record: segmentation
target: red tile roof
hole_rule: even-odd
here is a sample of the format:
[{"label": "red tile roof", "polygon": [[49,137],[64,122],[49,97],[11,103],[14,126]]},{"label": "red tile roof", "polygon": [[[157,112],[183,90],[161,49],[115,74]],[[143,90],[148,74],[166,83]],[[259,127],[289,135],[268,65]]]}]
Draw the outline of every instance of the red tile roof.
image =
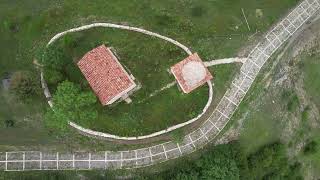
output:
[{"label": "red tile roof", "polygon": [[195,53],[171,67],[171,71],[172,73],[175,77],[179,85],[183,91],[185,93],[189,93],[200,86],[204,84],[208,81],[212,79],[213,77],[204,64],[200,58],[197,53]]},{"label": "red tile roof", "polygon": [[91,87],[103,105],[107,105],[113,103],[135,87],[136,85],[129,75],[122,66],[114,55],[111,50],[104,45],[98,47],[85,54],[83,58],[77,63],[81,71],[89,83]]}]

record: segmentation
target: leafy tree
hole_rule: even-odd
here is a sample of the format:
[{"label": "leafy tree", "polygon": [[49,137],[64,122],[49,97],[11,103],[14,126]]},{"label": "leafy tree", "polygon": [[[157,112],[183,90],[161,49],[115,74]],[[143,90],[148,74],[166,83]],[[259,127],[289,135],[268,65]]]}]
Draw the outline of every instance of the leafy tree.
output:
[{"label": "leafy tree", "polygon": [[39,80],[35,75],[28,71],[18,71],[14,73],[11,78],[10,89],[18,98],[24,101],[31,99],[29,98],[39,93],[40,91],[40,85]]},{"label": "leafy tree", "polygon": [[44,77],[47,83],[50,84],[57,84],[62,81],[64,80],[63,74],[60,72],[56,70],[48,69],[47,68],[44,72]]},{"label": "leafy tree", "polygon": [[267,145],[253,153],[245,156],[242,152],[237,142],[233,142],[223,145],[219,145],[208,151],[195,161],[188,161],[181,163],[173,169],[161,174],[164,179],[189,180],[197,179],[224,180],[241,179],[250,180],[259,179],[263,180],[276,179],[282,180],[283,179],[292,179],[296,180],[303,179],[301,175],[301,164],[296,162],[297,163],[290,164],[286,154],[286,149],[285,145],[278,143]]},{"label": "leafy tree", "polygon": [[225,157],[221,159],[217,158],[216,158],[211,162],[206,162],[209,163],[204,165],[205,167],[202,171],[202,179],[217,179],[225,180],[223,179],[238,180],[239,178],[239,170],[235,161],[230,159],[226,159]]},{"label": "leafy tree", "polygon": [[177,174],[175,178],[175,180],[198,180],[199,178],[199,174],[195,172],[187,173],[189,172],[181,172]]},{"label": "leafy tree", "polygon": [[62,48],[58,46],[52,46],[50,47],[45,49],[43,55],[41,59],[41,63],[43,64],[46,69],[50,69],[59,71],[63,70],[64,66],[68,63],[67,58],[64,52],[63,48]]},{"label": "leafy tree", "polygon": [[248,160],[248,171],[244,179],[301,179],[300,172],[300,167],[298,164],[290,165],[288,159],[286,155],[286,148],[283,144],[277,143],[267,145],[263,147],[254,154],[249,155]]},{"label": "leafy tree", "polygon": [[217,146],[215,150],[210,154],[203,157],[201,161],[196,162],[197,167],[201,169],[200,174],[201,179],[215,179],[220,180],[218,179],[225,180],[223,179],[235,180],[239,179],[240,175],[240,171],[238,167],[238,164],[236,160],[241,157],[236,155],[239,152],[232,150],[233,146],[223,145],[219,145],[221,146]]},{"label": "leafy tree", "polygon": [[53,96],[53,104],[54,102],[53,111],[49,110],[46,114],[45,118],[48,126],[52,128],[56,128],[58,129],[65,130],[67,126],[68,121],[72,121],[77,122],[83,124],[87,124],[94,119],[97,118],[97,111],[92,107],[96,102],[96,97],[91,91],[87,92],[82,92],[79,86],[78,86],[73,83],[68,81],[64,81],[58,85],[57,90]]},{"label": "leafy tree", "polygon": [[242,167],[241,162],[242,164],[244,158],[238,149],[236,143],[231,143],[229,144],[216,146],[214,149],[201,156],[196,162],[192,162],[188,167],[185,162],[183,166],[178,166],[182,169],[175,169],[172,173],[173,178],[171,177],[167,177],[164,179],[172,178],[172,179],[181,180],[205,179],[211,180],[212,179],[217,179],[217,180],[221,179],[236,180],[240,178],[240,171],[239,167]]}]

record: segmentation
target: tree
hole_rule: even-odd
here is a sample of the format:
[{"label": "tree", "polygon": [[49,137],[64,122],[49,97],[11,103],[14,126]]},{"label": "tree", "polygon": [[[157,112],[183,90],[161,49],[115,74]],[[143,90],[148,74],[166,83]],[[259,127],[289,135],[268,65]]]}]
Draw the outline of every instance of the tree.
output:
[{"label": "tree", "polygon": [[175,178],[175,180],[198,180],[199,178],[199,174],[198,174],[195,172],[188,173],[184,172],[181,172],[177,174]]},{"label": "tree", "polygon": [[272,144],[264,146],[260,150],[248,156],[248,171],[244,179],[301,179],[300,170],[300,166],[296,163],[292,165],[289,164],[289,161],[286,155],[286,147],[282,144],[277,142]]},{"label": "tree", "polygon": [[259,179],[263,180],[272,179],[289,179],[302,180],[301,171],[301,164],[297,162],[290,164],[286,154],[286,146],[280,143],[274,143],[263,147],[254,153],[247,155],[244,154],[241,149],[238,142],[231,142],[231,143],[215,146],[210,149],[195,161],[187,161],[179,162],[177,166],[161,174],[161,176],[156,176],[165,179],[185,180],[202,179],[226,180],[225,179],[231,180],[238,179]]},{"label": "tree", "polygon": [[45,69],[44,73],[44,77],[47,83],[50,84],[57,84],[62,81],[63,81],[64,78],[62,73],[56,70],[49,69]]},{"label": "tree", "polygon": [[[218,180],[220,179],[222,180],[226,179],[231,180],[238,180],[240,177],[240,170],[241,164],[245,159],[239,150],[236,143],[231,143],[229,144],[216,146],[216,147],[200,157],[195,163],[187,164],[191,162],[187,162],[183,165],[186,167],[180,167],[179,166],[180,170],[174,169],[173,173],[174,178],[172,179],[181,180],[205,179],[211,180],[212,179]],[[170,176],[166,178],[171,178]]]},{"label": "tree", "polygon": [[46,48],[41,59],[41,63],[43,64],[46,69],[56,70],[59,71],[63,70],[64,66],[68,63],[67,58],[64,52],[63,48],[62,48],[58,46],[51,46],[53,47]]},{"label": "tree", "polygon": [[201,167],[200,175],[201,179],[214,179],[219,180],[219,179],[223,180],[225,179],[234,180],[238,180],[240,176],[240,171],[238,167],[237,160],[240,156],[238,157],[237,153],[239,153],[232,148],[236,148],[235,146],[231,145],[218,145],[215,150],[211,153],[209,155],[203,156],[202,160],[197,162],[196,164],[200,169]]},{"label": "tree", "polygon": [[92,120],[97,118],[97,111],[92,107],[96,102],[96,97],[91,91],[87,92],[82,92],[79,86],[78,86],[73,83],[68,81],[64,81],[58,85],[57,89],[53,97],[53,104],[54,102],[53,111],[49,110],[46,114],[45,118],[47,123],[48,127],[54,128],[62,130],[66,130],[67,125],[69,121],[73,121],[82,124],[89,124]]},{"label": "tree", "polygon": [[30,99],[30,97],[35,95],[39,93],[37,92],[40,92],[40,85],[39,80],[35,75],[28,71],[18,71],[14,73],[11,78],[10,89],[18,98],[24,101]]}]

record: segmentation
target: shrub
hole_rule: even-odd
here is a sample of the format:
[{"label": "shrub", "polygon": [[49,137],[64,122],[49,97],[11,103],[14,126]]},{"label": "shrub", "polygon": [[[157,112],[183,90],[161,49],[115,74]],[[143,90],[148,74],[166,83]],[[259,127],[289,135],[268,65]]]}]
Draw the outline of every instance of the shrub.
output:
[{"label": "shrub", "polygon": [[28,71],[18,71],[14,73],[11,78],[10,89],[19,99],[23,100],[27,100],[31,98],[33,96],[39,93],[40,91],[40,85],[39,80],[36,75],[35,75]]},{"label": "shrub", "polygon": [[217,179],[222,180],[226,179],[230,180],[245,179],[298,179],[303,179],[301,175],[301,164],[296,162],[289,164],[289,161],[286,155],[286,146],[279,143],[274,143],[263,147],[257,151],[251,154],[245,155],[242,151],[237,142],[231,142],[228,144],[218,145],[210,149],[195,161],[185,161],[180,163],[176,167],[161,174],[161,176],[156,176],[165,179],[187,180],[200,179]]},{"label": "shrub", "polygon": [[317,142],[315,141],[311,141],[309,142],[305,145],[303,149],[303,153],[306,155],[312,154],[316,152],[317,152],[318,146]]},{"label": "shrub", "polygon": [[295,109],[296,111],[296,109],[299,105],[300,104],[298,96],[295,94],[294,94],[288,103],[287,106],[288,111],[293,112]]},{"label": "shrub", "polygon": [[41,62],[45,67],[46,68],[61,71],[67,63],[67,58],[64,53],[64,51],[61,47],[53,46],[55,47],[50,47],[44,50],[43,56],[41,58]]},{"label": "shrub", "polygon": [[4,26],[6,30],[8,30],[13,33],[17,33],[19,31],[19,27],[17,23],[13,22],[11,22],[11,23],[7,21],[8,22],[4,22]]},{"label": "shrub", "polygon": [[203,16],[204,12],[205,14],[205,9],[201,6],[196,6],[192,8],[191,11],[191,15],[194,17],[199,17]]},{"label": "shrub", "polygon": [[5,127],[9,128],[7,127],[13,127],[14,125],[14,121],[11,119],[7,119],[3,122],[5,123]]},{"label": "shrub", "polygon": [[62,73],[58,71],[50,69],[46,69],[44,72],[44,77],[47,83],[50,84],[56,84],[64,80],[64,77]]},{"label": "shrub", "polygon": [[286,90],[282,92],[281,98],[285,101],[287,101],[287,109],[289,112],[293,112],[300,104],[299,99],[297,95],[294,91],[290,90]]},{"label": "shrub", "polygon": [[309,119],[309,113],[310,107],[308,106],[306,107],[305,107],[301,115],[302,121],[305,122]]},{"label": "shrub", "polygon": [[300,166],[297,164],[290,165],[286,153],[286,146],[277,142],[272,144],[264,146],[260,150],[248,156],[248,170],[245,174],[244,179],[301,179],[300,173]]},{"label": "shrub", "polygon": [[292,90],[284,90],[281,95],[282,100],[286,100],[291,97],[292,93],[293,94]]}]

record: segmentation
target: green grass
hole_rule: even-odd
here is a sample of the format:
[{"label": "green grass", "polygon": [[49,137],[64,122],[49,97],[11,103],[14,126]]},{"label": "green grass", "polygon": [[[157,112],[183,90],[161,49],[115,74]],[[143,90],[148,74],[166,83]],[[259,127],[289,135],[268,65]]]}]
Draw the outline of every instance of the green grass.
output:
[{"label": "green grass", "polygon": [[282,93],[282,101],[283,101],[287,103],[287,109],[289,112],[293,112],[299,107],[300,103],[297,95],[294,91],[290,90],[284,90]]},{"label": "green grass", "polygon": [[[35,71],[32,64],[33,59],[38,52],[54,34],[79,25],[91,23],[95,21],[101,21],[117,23],[123,23],[144,28],[173,38],[188,46],[194,51],[199,53],[203,60],[235,56],[240,47],[246,44],[247,38],[258,30],[263,32],[292,6],[296,4],[297,0],[264,0],[260,1],[252,0],[244,0],[237,2],[229,0],[205,1],[178,1],[168,0],[162,1],[130,0],[114,1],[109,0],[87,1],[77,1],[71,0],[60,2],[45,0],[33,0],[27,1],[5,0],[0,3],[0,78],[6,72],[13,72],[19,70],[26,70]],[[48,105],[34,101],[28,105],[22,105],[18,109],[19,102],[11,101],[0,101],[0,117],[7,116],[22,121],[26,117],[33,117],[22,126],[12,130],[5,129],[11,133],[10,142],[6,143],[15,146],[23,135],[16,136],[22,129],[32,134],[34,144],[44,144],[42,139],[43,135],[36,130],[47,133],[42,123],[42,116],[36,118],[35,114],[40,114]],[[230,72],[222,72],[224,67],[219,67],[213,71],[217,76],[216,85],[218,89],[218,74],[231,74],[235,71],[231,67]],[[241,7],[245,10],[252,32],[248,31],[241,12]],[[228,88],[226,84],[221,83],[221,90],[215,90],[215,94],[221,94]],[[256,9],[263,9],[263,18],[256,17]],[[69,145],[73,147],[80,144],[70,137]],[[58,139],[59,143],[66,142],[65,137]],[[35,111],[28,111],[29,107],[35,107]],[[5,136],[4,131],[1,130],[0,136]],[[168,93],[177,93],[169,89]],[[38,123],[40,127],[31,126]],[[157,51],[157,57],[162,56]],[[129,67],[132,72],[135,68]],[[122,54],[120,58],[126,58]],[[219,100],[218,95],[215,100]]]},{"label": "green grass", "polygon": [[311,134],[308,140],[306,141],[313,141],[317,144],[316,148],[314,152],[305,154],[306,153],[300,152],[297,157],[297,158],[305,164],[303,171],[311,173],[313,176],[318,177],[320,176],[319,170],[320,166],[320,150],[319,146],[320,142],[320,135],[318,131],[317,130],[313,130],[308,132]]},{"label": "green grass", "polygon": [[[280,136],[285,125],[285,119],[283,111],[287,111],[287,104],[289,100],[292,95],[292,91],[284,91],[275,89],[271,86],[265,87],[269,79],[265,79],[265,75],[270,73],[272,69],[272,64],[267,63],[256,78],[246,96],[243,100],[235,113],[231,119],[227,126],[223,131],[226,132],[232,126],[236,128],[241,128],[240,131],[239,142],[241,149],[245,154],[249,154],[255,152],[260,148],[267,144],[271,144],[280,140]],[[269,62],[274,62],[277,57],[277,53],[271,57],[270,56]]]},{"label": "green grass", "polygon": [[[280,132],[280,126],[278,125],[277,116],[273,116],[273,111],[278,108],[278,110],[282,108],[278,106],[282,103],[272,103],[273,97],[269,95],[265,96],[267,91],[264,86],[265,86],[263,79],[263,74],[270,70],[270,65],[266,65],[253,83],[250,89],[238,108],[226,126],[222,131],[216,138],[217,139],[221,138],[225,132],[229,131],[231,127],[237,128],[241,126],[239,141],[239,145],[241,146],[241,150],[246,154],[249,154],[256,151],[260,148],[266,144],[274,142],[278,140],[279,130]],[[261,102],[256,105],[251,104],[257,100]],[[276,109],[275,105],[278,107]]]},{"label": "green grass", "polygon": [[[251,108],[247,109],[249,112],[244,121],[243,129],[240,135],[240,143],[245,153],[249,153],[254,152],[262,146],[273,142],[277,141],[281,132],[282,128],[281,123],[281,118],[278,116],[273,116],[278,113],[278,109],[272,107],[275,105],[271,103],[267,103],[261,106],[255,108]],[[271,99],[262,99],[266,102]],[[259,109],[255,111],[256,108]]]},{"label": "green grass", "polygon": [[[308,95],[308,97],[316,106],[320,111],[320,98],[319,94],[320,88],[320,83],[318,79],[320,78],[320,61],[319,63],[320,54],[318,51],[319,45],[312,49],[307,52],[303,52],[300,57],[301,61],[299,65],[302,76],[304,79],[304,88]],[[317,151],[313,153],[305,155],[306,154],[300,153],[299,156],[300,160],[306,164],[305,169],[306,172],[310,172],[316,177],[320,176],[319,170],[320,166],[320,150],[319,146],[320,142],[320,138],[319,129],[308,125],[302,133],[308,136],[308,141],[315,141],[318,145]],[[310,107],[307,106],[303,111],[301,115],[302,116],[302,120],[305,124],[309,122],[309,117]]]},{"label": "green grass", "polygon": [[309,118],[309,114],[310,108],[308,105],[307,107],[305,107],[301,114],[301,118],[303,122],[307,122]]},{"label": "green grass", "polygon": [[[241,105],[238,111],[233,118],[233,119],[237,120],[244,117],[244,122],[239,141],[243,152],[247,153],[247,154],[255,151],[264,145],[279,140],[287,144],[289,151],[287,152],[291,157],[291,161],[298,161],[302,163],[304,175],[310,175],[314,177],[319,177],[320,153],[320,149],[317,147],[317,151],[309,154],[304,154],[302,149],[295,154],[294,152],[299,150],[299,146],[303,145],[307,142],[314,141],[319,145],[319,132],[318,125],[315,125],[310,119],[311,106],[300,103],[296,92],[292,89],[288,89],[282,90],[281,87],[264,89],[264,82],[260,83],[263,77],[259,76],[253,86],[253,90],[249,91],[248,96]],[[318,46],[309,52],[303,52],[298,58],[302,61],[298,64],[299,72],[291,79],[304,78],[304,89],[306,90],[308,97],[319,108],[319,95],[320,84],[317,80],[320,76],[319,71],[320,67],[319,60],[319,53],[316,53],[319,47]],[[298,107],[303,105],[306,106],[302,110]],[[264,69],[261,74],[268,70]],[[299,119],[292,120],[294,117]]]},{"label": "green grass", "polygon": [[304,75],[304,87],[309,95],[312,101],[315,103],[319,110],[320,110],[320,94],[319,96],[320,88],[320,81],[318,80],[320,76],[320,70],[319,72],[320,66],[320,61],[319,63],[320,53],[317,53],[315,52],[308,55],[306,53],[303,57],[302,55],[303,62],[302,60],[302,71]]},{"label": "green grass", "polygon": [[[133,103],[129,104],[122,102],[111,106],[103,107],[98,102],[96,106],[99,112],[99,116],[97,120],[90,120],[89,128],[99,131],[111,133],[124,136],[133,136],[142,135],[158,131],[193,118],[201,112],[205,105],[208,99],[208,86],[202,87],[195,91],[189,94],[184,94],[178,90],[177,85],[161,92],[155,96],[150,98],[149,95],[153,92],[165,86],[176,79],[168,73],[168,69],[174,64],[180,61],[188,55],[177,47],[162,40],[152,38],[137,33],[118,30],[111,30],[99,28],[92,30],[72,34],[61,39],[51,46],[57,46],[62,47],[67,55],[69,62],[63,72],[69,80],[83,85],[84,89],[91,90],[76,64],[76,63],[84,54],[96,46],[103,43],[114,48],[120,59],[119,61],[134,75],[142,87],[131,96]],[[225,66],[210,67],[210,71],[215,75],[214,98],[215,105],[219,101],[236,71],[239,66],[233,65],[223,65]],[[56,84],[49,87],[54,90]],[[140,46],[137,46],[137,41]]]},{"label": "green grass", "polygon": [[[90,119],[87,127],[94,130],[125,136],[134,136],[143,135],[165,129],[173,125],[184,122],[198,115],[204,107],[208,99],[208,87],[202,87],[195,91],[189,94],[184,94],[178,89],[177,85],[161,92],[153,97],[148,97],[151,93],[162,88],[175,80],[174,76],[169,74],[168,70],[171,66],[185,58],[187,54],[173,45],[158,39],[151,38],[141,34],[131,32],[98,28],[93,30],[73,34],[61,39],[57,43],[52,45],[62,47],[69,62],[62,71],[69,80],[82,85],[83,89],[87,90],[91,90],[88,84],[76,64],[81,57],[87,52],[98,45],[103,44],[113,47],[120,59],[119,60],[135,77],[137,81],[142,87],[131,96],[133,102],[129,104],[123,102],[108,106],[103,107],[99,101],[96,105],[99,115],[97,120]],[[56,89],[54,84],[50,89]]]}]

